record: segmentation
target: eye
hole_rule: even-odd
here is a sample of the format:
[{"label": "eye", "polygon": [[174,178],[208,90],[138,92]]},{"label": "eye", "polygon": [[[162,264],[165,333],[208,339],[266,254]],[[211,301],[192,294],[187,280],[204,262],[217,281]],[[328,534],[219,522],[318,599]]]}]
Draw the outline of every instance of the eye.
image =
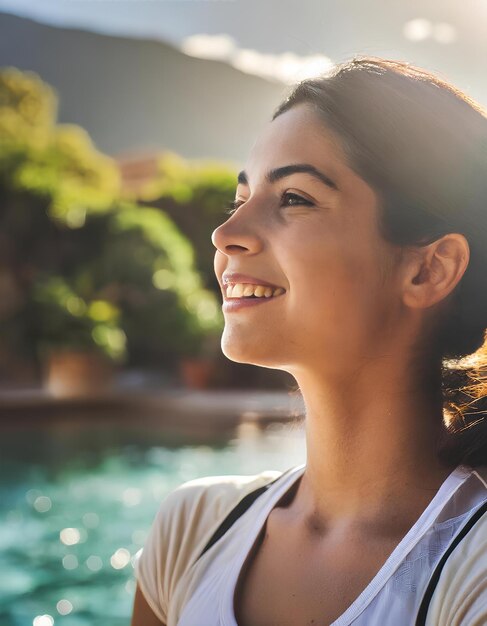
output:
[{"label": "eye", "polygon": [[302,204],[308,206],[312,206],[312,202],[298,195],[293,193],[286,192],[282,195],[281,200],[285,197],[292,198],[293,198],[298,201],[297,202],[296,204],[285,204],[285,206],[293,206]]},{"label": "eye", "polygon": [[237,209],[243,202],[241,201],[232,201],[229,206],[224,207],[224,213],[230,215],[234,213]]},{"label": "eye", "polygon": [[[288,192],[284,192],[281,197],[281,205],[288,206],[304,205],[308,206],[312,206],[312,202],[296,194]],[[224,208],[224,213],[231,215],[245,202],[243,201],[232,201],[229,206]],[[292,204],[288,204],[287,202],[283,202],[284,198],[293,199],[296,201]]]}]

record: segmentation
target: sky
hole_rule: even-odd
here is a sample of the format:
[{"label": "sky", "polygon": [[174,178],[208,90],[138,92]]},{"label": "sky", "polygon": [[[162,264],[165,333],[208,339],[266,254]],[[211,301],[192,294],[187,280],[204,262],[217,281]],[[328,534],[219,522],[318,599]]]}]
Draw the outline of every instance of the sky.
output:
[{"label": "sky", "polygon": [[[194,56],[206,56],[231,61],[237,51],[240,69],[252,71],[267,67],[274,71],[287,63],[286,70],[298,61],[292,55],[307,60],[307,66],[318,67],[316,60],[342,61],[356,54],[371,54],[409,61],[436,72],[455,83],[474,97],[487,102],[487,88],[484,78],[487,55],[487,0],[351,0],[207,0],[0,0],[0,10],[35,19],[48,24],[85,29],[115,35],[161,40],[178,46]],[[200,40],[186,38],[199,34]]]},{"label": "sky", "polygon": [[[22,16],[30,17],[49,24],[63,26],[74,26],[99,32],[145,38],[162,39],[176,43],[182,37],[192,32],[191,21],[197,20],[197,16],[190,16],[196,2],[185,0],[41,0],[0,0],[0,10]],[[233,0],[216,0],[222,5]]]}]

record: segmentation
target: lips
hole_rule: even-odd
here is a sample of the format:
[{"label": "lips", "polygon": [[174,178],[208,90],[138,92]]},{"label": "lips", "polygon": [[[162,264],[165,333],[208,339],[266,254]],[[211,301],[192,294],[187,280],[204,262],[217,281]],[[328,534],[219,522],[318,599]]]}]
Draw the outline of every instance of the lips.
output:
[{"label": "lips", "polygon": [[274,297],[270,297],[242,298],[229,298],[231,299],[224,298],[222,308],[223,312],[227,313],[239,311],[251,307],[259,306],[263,306],[268,303],[277,301],[282,296],[278,296]]}]

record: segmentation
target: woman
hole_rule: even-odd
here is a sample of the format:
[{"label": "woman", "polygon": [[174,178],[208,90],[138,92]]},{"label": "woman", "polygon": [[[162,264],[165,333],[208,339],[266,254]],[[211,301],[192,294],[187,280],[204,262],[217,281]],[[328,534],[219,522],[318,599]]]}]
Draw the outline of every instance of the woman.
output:
[{"label": "woman", "polygon": [[[298,83],[279,107],[253,147],[246,168],[240,173],[232,214],[213,234],[216,273],[222,289],[225,324],[221,349],[230,360],[288,371],[297,380],[306,408],[307,464],[283,473],[265,472],[253,477],[206,477],[180,485],[162,504],[137,568],[138,583],[132,624],[180,626],[294,626],[414,624],[430,579],[446,549],[470,520],[470,532],[450,555],[431,600],[426,623],[469,626],[487,624],[487,516],[481,516],[487,497],[487,433],[484,421],[485,395],[487,292],[485,285],[487,218],[487,116],[468,96],[433,75],[409,64],[362,56],[337,67],[330,75]],[[210,540],[223,520],[247,494],[255,494],[221,533],[217,541]],[[458,360],[475,352],[468,365]]]}]

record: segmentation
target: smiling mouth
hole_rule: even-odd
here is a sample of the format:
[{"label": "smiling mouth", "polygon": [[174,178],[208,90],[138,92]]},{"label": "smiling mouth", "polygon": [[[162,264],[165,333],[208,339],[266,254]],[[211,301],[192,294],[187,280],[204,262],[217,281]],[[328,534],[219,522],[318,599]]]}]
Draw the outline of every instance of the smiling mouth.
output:
[{"label": "smiling mouth", "polygon": [[285,289],[281,287],[273,287],[255,284],[243,283],[236,283],[232,284],[228,284],[224,286],[224,292],[226,300],[237,299],[267,298],[276,297],[285,293]]}]

